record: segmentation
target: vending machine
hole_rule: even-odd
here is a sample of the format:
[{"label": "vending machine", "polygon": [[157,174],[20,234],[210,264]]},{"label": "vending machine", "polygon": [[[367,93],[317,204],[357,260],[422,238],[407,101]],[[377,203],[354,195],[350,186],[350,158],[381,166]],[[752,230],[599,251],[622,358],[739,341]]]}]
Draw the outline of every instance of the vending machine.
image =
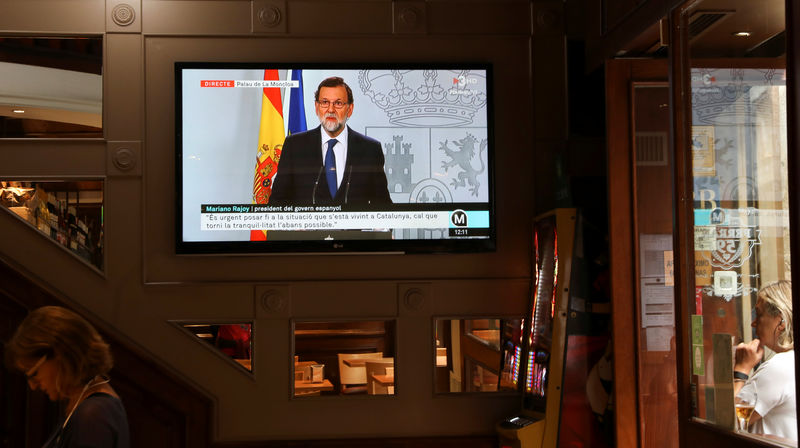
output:
[{"label": "vending machine", "polygon": [[520,412],[496,424],[501,448],[553,448],[557,447],[565,360],[567,314],[571,295],[570,285],[578,219],[576,210],[572,208],[557,209],[537,217],[533,225],[531,298],[517,355],[514,361],[515,367],[525,374],[513,375],[521,382],[522,404]]}]

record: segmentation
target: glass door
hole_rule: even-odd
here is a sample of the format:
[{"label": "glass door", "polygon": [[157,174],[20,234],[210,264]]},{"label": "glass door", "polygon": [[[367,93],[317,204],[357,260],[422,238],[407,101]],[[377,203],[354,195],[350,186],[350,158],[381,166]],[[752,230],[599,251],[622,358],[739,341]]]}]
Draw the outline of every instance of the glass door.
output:
[{"label": "glass door", "polygon": [[[683,352],[688,354],[687,377],[690,421],[740,435],[747,441],[797,445],[797,428],[792,321],[790,225],[789,201],[786,39],[784,1],[734,1],[699,0],[684,7],[678,17],[683,58],[678,61],[685,125],[679,133],[684,180],[678,195],[688,198],[678,215],[679,225],[685,227],[681,249],[686,251],[682,300],[684,329]],[[737,402],[748,392],[757,391],[755,411],[749,421],[737,426]]]}]

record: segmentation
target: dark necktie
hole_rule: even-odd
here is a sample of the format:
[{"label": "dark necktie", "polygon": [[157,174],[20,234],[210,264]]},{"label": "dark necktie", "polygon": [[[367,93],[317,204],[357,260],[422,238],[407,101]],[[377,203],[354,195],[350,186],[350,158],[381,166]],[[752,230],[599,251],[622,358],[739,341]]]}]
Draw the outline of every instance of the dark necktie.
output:
[{"label": "dark necktie", "polygon": [[330,139],[328,142],[328,147],[325,158],[324,165],[326,176],[331,198],[335,197],[337,190],[337,184],[336,161],[333,148],[338,141],[335,139]]}]

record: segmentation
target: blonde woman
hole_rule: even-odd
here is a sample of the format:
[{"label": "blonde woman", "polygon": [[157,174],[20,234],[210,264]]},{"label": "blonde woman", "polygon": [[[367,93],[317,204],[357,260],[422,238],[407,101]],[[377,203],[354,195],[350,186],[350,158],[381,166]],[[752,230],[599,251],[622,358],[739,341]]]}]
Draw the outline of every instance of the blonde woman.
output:
[{"label": "blonde woman", "polygon": [[22,322],[5,348],[7,366],[25,373],[30,389],[43,391],[51,401],[58,401],[64,404],[64,415],[43,448],[91,447],[96,448],[129,448],[129,432],[126,414],[121,401],[109,382],[108,373],[113,364],[109,348],[94,327],[76,313],[61,307],[48,306],[34,310]]},{"label": "blonde woman", "polygon": [[[786,439],[797,440],[797,423],[795,393],[795,378],[793,341],[791,281],[779,281],[762,287],[759,292],[755,308],[756,318],[752,324],[756,331],[757,338],[747,344],[741,343],[736,347],[734,371],[734,391],[736,395],[747,393],[755,389],[757,393],[755,409],[750,418],[750,432],[775,436]],[[775,352],[774,356],[760,364],[755,371],[750,373],[764,357],[764,346]]]}]

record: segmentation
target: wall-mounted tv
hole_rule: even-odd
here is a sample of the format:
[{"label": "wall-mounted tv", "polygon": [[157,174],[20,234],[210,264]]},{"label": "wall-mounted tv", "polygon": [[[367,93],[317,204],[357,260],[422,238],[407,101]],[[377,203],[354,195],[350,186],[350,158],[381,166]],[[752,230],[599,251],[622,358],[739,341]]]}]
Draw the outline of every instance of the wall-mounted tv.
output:
[{"label": "wall-mounted tv", "polygon": [[180,254],[205,253],[338,252],[442,253],[490,251],[495,249],[496,221],[493,195],[492,76],[490,64],[411,64],[399,65],[351,64],[296,64],[175,62],[176,121],[176,252]]}]

